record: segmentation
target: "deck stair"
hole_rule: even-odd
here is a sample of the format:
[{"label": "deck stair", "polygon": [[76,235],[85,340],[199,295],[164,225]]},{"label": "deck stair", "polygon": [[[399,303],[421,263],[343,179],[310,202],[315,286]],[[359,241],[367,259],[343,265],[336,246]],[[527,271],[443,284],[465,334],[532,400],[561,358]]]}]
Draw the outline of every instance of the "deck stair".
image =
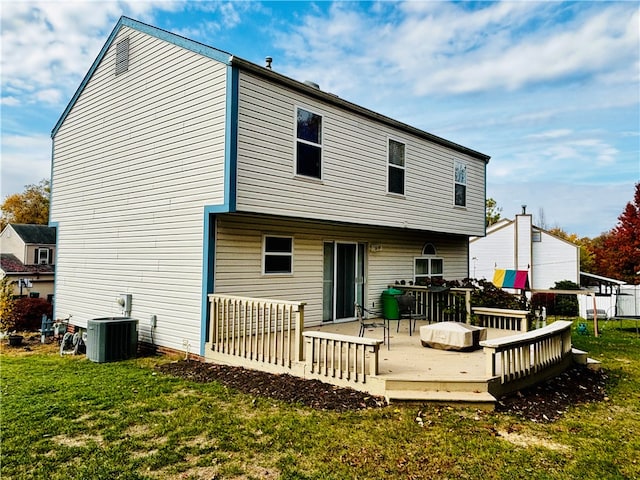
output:
[{"label": "deck stair", "polygon": [[497,401],[495,397],[488,392],[488,385],[486,379],[450,380],[431,380],[427,381],[421,380],[394,379],[387,380],[385,397],[388,402],[425,403],[450,404],[472,406],[485,410],[493,410]]},{"label": "deck stair", "polygon": [[597,360],[588,357],[588,353],[584,351],[574,348],[572,348],[572,354],[574,363],[585,366],[588,368],[596,371],[601,369],[601,362]]}]

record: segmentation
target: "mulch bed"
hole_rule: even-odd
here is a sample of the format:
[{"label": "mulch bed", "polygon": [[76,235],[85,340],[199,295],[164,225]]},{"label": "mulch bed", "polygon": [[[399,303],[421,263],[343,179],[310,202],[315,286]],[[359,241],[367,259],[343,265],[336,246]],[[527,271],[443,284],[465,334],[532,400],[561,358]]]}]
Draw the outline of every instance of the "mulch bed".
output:
[{"label": "mulch bed", "polygon": [[[307,380],[285,374],[277,375],[236,367],[189,360],[185,360],[161,365],[156,369],[166,374],[202,383],[216,381],[236,390],[259,397],[269,398],[302,405],[319,410],[329,410],[341,412],[383,407],[387,405],[383,398],[346,388],[340,388],[315,380]],[[605,388],[609,376],[603,371],[595,371],[582,366],[575,366],[562,374],[539,385],[501,398],[496,406],[496,411],[510,413],[535,422],[552,422],[556,420],[572,406],[592,402],[607,400]]]}]

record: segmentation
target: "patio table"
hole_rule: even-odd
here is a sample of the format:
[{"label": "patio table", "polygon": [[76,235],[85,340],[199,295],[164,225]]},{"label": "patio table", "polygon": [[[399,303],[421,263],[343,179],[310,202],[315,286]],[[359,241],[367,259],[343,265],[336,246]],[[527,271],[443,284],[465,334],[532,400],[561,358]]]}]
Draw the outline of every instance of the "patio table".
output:
[{"label": "patio table", "polygon": [[479,348],[479,342],[486,339],[487,332],[486,328],[474,326],[459,322],[442,322],[423,326],[420,329],[421,342],[423,346],[445,350],[473,350]]}]

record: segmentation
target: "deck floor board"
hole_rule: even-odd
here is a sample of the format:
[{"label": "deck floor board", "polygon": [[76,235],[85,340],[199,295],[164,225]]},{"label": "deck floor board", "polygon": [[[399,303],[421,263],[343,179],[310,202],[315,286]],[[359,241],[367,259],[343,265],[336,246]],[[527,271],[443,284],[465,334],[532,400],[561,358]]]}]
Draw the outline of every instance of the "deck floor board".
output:
[{"label": "deck floor board", "polygon": [[[422,346],[419,332],[420,326],[428,324],[424,321],[418,321],[413,335],[409,335],[408,328],[408,322],[401,322],[399,332],[396,332],[397,321],[390,324],[390,349],[385,345],[381,345],[379,360],[379,375],[389,379],[397,379],[423,381],[487,381],[485,356],[482,348],[471,352],[449,351]],[[354,321],[339,323],[330,323],[305,329],[348,335],[358,336],[359,323]],[[494,329],[487,329],[487,340],[512,335],[517,332]],[[364,336],[379,339],[383,339],[383,328],[378,328],[366,330]]]}]

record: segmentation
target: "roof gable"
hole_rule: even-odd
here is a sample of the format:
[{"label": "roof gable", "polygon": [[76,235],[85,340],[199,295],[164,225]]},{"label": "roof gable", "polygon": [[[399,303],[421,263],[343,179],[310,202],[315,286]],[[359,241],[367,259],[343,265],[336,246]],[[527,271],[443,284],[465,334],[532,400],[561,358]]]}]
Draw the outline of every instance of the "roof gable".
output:
[{"label": "roof gable", "polygon": [[54,137],[74,106],[78,99],[114,41],[121,28],[128,27],[149,35],[226,64],[230,65],[233,56],[228,53],[159,28],[122,16],[115,26],[104,45],[85,76],[59,119],[52,130],[51,137]]}]

